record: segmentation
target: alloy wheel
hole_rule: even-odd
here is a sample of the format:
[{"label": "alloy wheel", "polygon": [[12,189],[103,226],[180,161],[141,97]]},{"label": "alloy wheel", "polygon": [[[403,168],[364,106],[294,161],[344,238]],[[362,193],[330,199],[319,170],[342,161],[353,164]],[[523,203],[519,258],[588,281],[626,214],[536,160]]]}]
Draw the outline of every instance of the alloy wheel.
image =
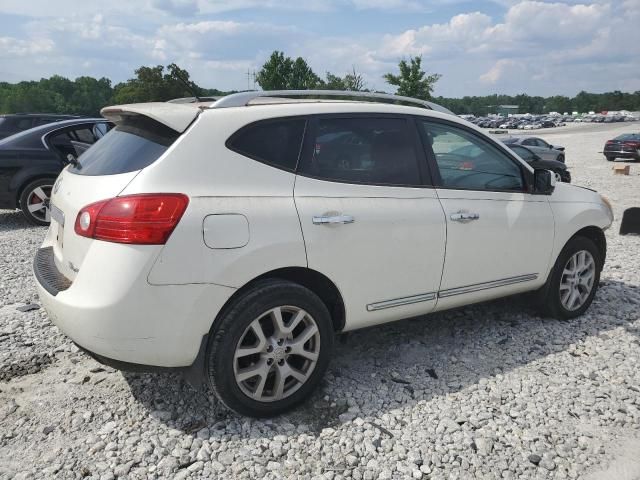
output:
[{"label": "alloy wheel", "polygon": [[50,222],[50,198],[52,187],[52,185],[42,185],[33,189],[27,196],[27,209],[30,215],[42,222]]},{"label": "alloy wheel", "polygon": [[233,361],[234,376],[237,384],[243,393],[253,399],[262,402],[271,402],[281,400],[293,394],[309,379],[317,363],[320,351],[320,332],[314,318],[303,309],[293,306],[279,306],[268,311],[253,320],[245,330],[236,346]]},{"label": "alloy wheel", "polygon": [[560,299],[563,307],[570,311],[576,310],[583,306],[587,300],[594,286],[594,282],[596,275],[596,266],[595,261],[591,253],[586,250],[580,250],[571,256],[564,267],[560,282]]}]

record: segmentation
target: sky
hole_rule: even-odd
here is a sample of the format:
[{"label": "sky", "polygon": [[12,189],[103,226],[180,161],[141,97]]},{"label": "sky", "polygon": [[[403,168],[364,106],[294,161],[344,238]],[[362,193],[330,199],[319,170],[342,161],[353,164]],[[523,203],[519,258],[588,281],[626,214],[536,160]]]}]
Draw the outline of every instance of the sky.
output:
[{"label": "sky", "polygon": [[394,91],[381,77],[387,72],[396,72],[399,60],[422,54],[425,71],[442,74],[434,94],[450,97],[493,94],[574,95],[581,90],[592,92],[640,90],[640,0],[567,0],[545,1],[497,0],[55,0],[0,0],[0,81],[35,80],[57,74],[72,78],[80,76],[108,77],[115,83],[131,78],[140,65],[166,65],[173,62],[188,70],[199,86],[224,90],[247,88],[247,71],[257,71],[274,49],[293,57],[302,56],[321,77],[328,71],[342,76],[353,68],[364,76],[367,88]]}]

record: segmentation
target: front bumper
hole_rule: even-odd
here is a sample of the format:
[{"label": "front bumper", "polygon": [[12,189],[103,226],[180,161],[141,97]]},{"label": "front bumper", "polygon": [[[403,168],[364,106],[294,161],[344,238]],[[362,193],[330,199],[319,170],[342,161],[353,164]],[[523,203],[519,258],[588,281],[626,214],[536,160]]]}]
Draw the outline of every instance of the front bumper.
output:
[{"label": "front bumper", "polygon": [[38,251],[34,264],[34,273],[40,300],[53,323],[79,346],[97,356],[119,362],[157,367],[188,367],[196,361],[203,337],[207,335],[218,312],[236,289],[207,284],[153,286],[146,281],[150,259],[141,259],[139,253],[131,256],[131,247],[105,242],[95,242],[85,258],[81,270],[72,282],[64,278],[56,268],[52,249],[45,246]]}]

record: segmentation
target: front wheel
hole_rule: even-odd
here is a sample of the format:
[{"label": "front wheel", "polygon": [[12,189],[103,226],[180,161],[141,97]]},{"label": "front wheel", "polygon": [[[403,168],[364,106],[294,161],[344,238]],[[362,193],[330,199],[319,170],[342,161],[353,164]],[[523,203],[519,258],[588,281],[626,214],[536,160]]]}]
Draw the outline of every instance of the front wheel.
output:
[{"label": "front wheel", "polygon": [[307,398],[319,383],[327,367],[333,346],[334,333],[330,316],[325,304],[313,292],[302,286],[288,281],[274,279],[259,282],[252,288],[238,298],[223,312],[210,336],[207,352],[207,377],[210,386],[220,400],[229,408],[240,414],[255,417],[273,416],[289,410]]},{"label": "front wheel", "polygon": [[615,160],[616,157],[612,156],[606,156],[607,161],[611,161],[610,162]]},{"label": "front wheel", "polygon": [[544,294],[540,301],[543,313],[559,319],[570,319],[582,315],[589,307],[595,295],[599,283],[600,273],[602,266],[602,255],[593,241],[584,237],[574,237],[567,244],[558,257],[548,281],[543,290]]},{"label": "front wheel", "polygon": [[561,154],[559,156],[558,154],[557,161],[564,163],[565,163],[565,156]]}]

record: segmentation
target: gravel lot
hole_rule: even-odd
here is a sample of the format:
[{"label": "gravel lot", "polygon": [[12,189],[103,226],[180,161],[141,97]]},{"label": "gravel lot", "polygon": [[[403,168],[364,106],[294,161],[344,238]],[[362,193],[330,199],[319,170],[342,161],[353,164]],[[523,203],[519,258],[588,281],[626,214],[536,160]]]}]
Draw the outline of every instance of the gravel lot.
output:
[{"label": "gravel lot", "polygon": [[30,271],[32,257],[46,230],[28,226],[18,212],[0,211],[0,479],[83,478],[99,479],[130,478],[322,478],[330,479],[451,478],[577,478],[629,480],[640,477],[640,237],[617,235],[623,209],[640,205],[640,165],[632,165],[631,177],[615,176],[600,152],[605,140],[620,133],[640,130],[640,124],[572,124],[559,129],[530,132],[567,147],[567,161],[576,184],[595,188],[613,200],[617,221],[607,233],[609,249],[600,289],[587,315],[568,323],[541,317],[520,297],[358,332],[342,337],[325,381],[312,400],[292,414],[265,421],[237,417],[192,388],[176,376],[124,373],[103,367],[77,350],[48,320],[42,309],[21,313],[16,307],[38,301]]}]

